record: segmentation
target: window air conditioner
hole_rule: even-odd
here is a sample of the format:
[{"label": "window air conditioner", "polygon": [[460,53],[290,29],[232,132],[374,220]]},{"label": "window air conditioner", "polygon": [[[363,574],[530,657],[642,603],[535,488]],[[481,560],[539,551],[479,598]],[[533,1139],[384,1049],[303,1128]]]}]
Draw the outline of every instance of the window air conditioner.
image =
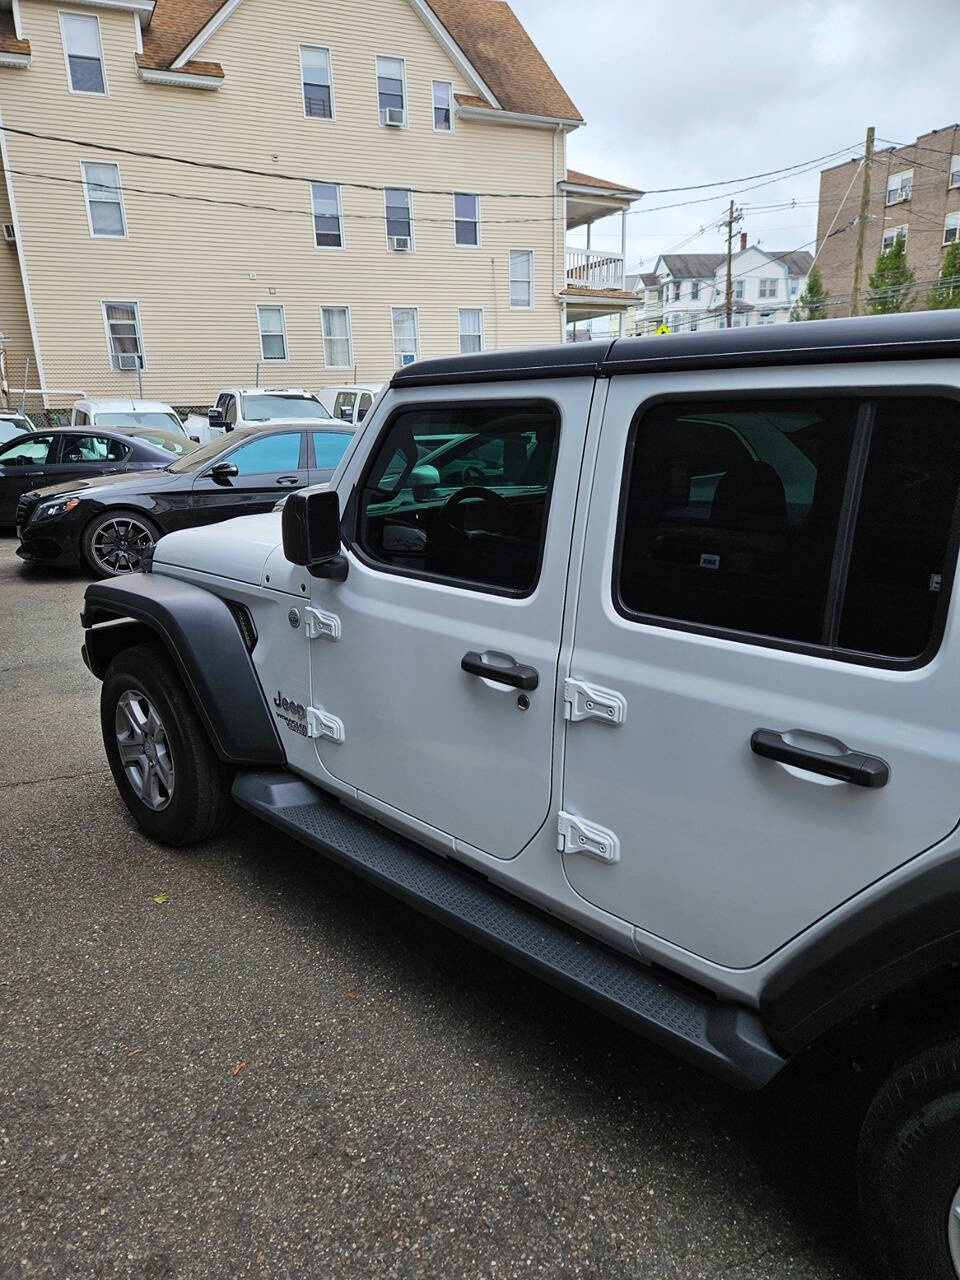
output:
[{"label": "window air conditioner", "polygon": [[887,194],[887,206],[901,203],[910,198],[911,189],[908,186],[903,188],[890,190]]},{"label": "window air conditioner", "polygon": [[403,127],[405,123],[405,111],[401,108],[385,108],[380,110],[380,121],[382,125],[393,127]]},{"label": "window air conditioner", "polygon": [[122,353],[117,355],[117,366],[122,371],[135,371],[140,368],[140,359],[138,355],[131,353]]},{"label": "window air conditioner", "polygon": [[400,252],[409,252],[411,249],[411,238],[408,236],[391,236],[389,239],[390,246],[393,251]]},{"label": "window air conditioner", "polygon": [[14,243],[16,239],[14,224],[10,223],[2,223],[2,230],[4,240],[10,243]]}]

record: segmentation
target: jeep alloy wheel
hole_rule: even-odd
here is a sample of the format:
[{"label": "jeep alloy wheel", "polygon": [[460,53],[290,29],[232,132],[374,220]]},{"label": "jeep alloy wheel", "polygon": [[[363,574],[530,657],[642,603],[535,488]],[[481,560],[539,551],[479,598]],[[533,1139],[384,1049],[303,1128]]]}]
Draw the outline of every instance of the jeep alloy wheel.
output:
[{"label": "jeep alloy wheel", "polygon": [[161,811],[169,805],[173,797],[175,782],[175,773],[172,756],[164,727],[156,709],[143,693],[137,690],[128,690],[118,699],[115,716],[115,732],[123,769],[133,791],[146,806],[155,811]]},{"label": "jeep alloy wheel", "polygon": [[948,1242],[952,1263],[959,1279],[960,1277],[960,1187],[958,1187],[951,1204],[947,1228]]}]

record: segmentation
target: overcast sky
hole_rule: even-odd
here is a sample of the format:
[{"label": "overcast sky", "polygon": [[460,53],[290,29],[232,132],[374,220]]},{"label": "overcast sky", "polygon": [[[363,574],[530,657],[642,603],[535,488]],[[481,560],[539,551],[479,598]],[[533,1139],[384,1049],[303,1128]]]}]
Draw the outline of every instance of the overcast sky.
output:
[{"label": "overcast sky", "polygon": [[[794,165],[854,144],[861,148],[867,125],[874,124],[878,137],[907,143],[919,134],[960,120],[960,0],[635,0],[510,0],[512,6],[588,123],[568,139],[569,166],[646,190],[722,180]],[[738,196],[750,241],[777,250],[805,247],[815,238],[818,174],[817,169]],[[706,194],[646,195],[630,218],[629,265],[651,270],[657,255],[722,217],[735,185],[717,188],[715,201],[655,212],[642,211]],[[684,247],[690,252],[720,250],[723,237],[714,229]],[[813,203],[774,211],[755,207],[794,200]],[[619,251],[618,229],[595,243]]]}]

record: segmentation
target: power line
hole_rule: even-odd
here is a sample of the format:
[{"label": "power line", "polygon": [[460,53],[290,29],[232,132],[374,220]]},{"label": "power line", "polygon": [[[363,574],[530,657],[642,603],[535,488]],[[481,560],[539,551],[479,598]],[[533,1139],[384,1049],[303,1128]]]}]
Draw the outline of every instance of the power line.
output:
[{"label": "power line", "polygon": [[753,181],[760,178],[765,178],[780,174],[785,174],[794,169],[798,169],[811,164],[817,164],[855,148],[846,147],[810,161],[806,161],[780,169],[711,182],[694,184],[687,186],[657,189],[648,189],[644,190],[644,195],[683,193],[688,191],[705,189],[711,187],[724,186],[740,182]]},{"label": "power line", "polygon": [[[198,160],[180,155],[132,148],[0,124],[0,129],[9,134],[110,153],[216,171],[283,181],[306,183],[318,181],[316,177],[260,169],[210,160]],[[554,201],[558,198],[558,191],[547,193],[490,192],[470,192],[488,199],[548,199]],[[849,146],[832,153],[773,172],[778,174],[796,176],[795,170],[806,172],[823,161],[845,153],[854,148]],[[400,189],[380,184],[353,182],[342,182],[337,184],[343,187],[380,192],[390,189]],[[404,187],[415,194],[452,196],[463,192],[450,189]],[[693,190],[753,179],[730,179],[676,190]],[[753,175],[764,178],[769,175]],[[663,189],[661,193],[665,193],[671,189]]]}]

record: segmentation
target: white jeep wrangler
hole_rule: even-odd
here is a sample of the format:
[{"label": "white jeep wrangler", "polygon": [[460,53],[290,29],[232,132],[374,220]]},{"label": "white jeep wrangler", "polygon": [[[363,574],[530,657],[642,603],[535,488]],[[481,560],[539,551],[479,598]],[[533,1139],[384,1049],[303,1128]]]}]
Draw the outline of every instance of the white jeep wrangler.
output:
[{"label": "white jeep wrangler", "polygon": [[734,1085],[757,1089],[815,1044],[875,1075],[878,1089],[861,1128],[859,1177],[866,1230],[888,1275],[904,1280],[960,1278],[960,612],[951,598],[957,554],[960,465],[960,315],[940,312],[462,356],[401,369],[348,450],[330,487],[291,494],[282,512],[174,533],[159,541],[148,572],[86,590],[84,660],[101,681],[105,750],[123,800],[148,836],[179,846],[219,830],[234,803]]}]

